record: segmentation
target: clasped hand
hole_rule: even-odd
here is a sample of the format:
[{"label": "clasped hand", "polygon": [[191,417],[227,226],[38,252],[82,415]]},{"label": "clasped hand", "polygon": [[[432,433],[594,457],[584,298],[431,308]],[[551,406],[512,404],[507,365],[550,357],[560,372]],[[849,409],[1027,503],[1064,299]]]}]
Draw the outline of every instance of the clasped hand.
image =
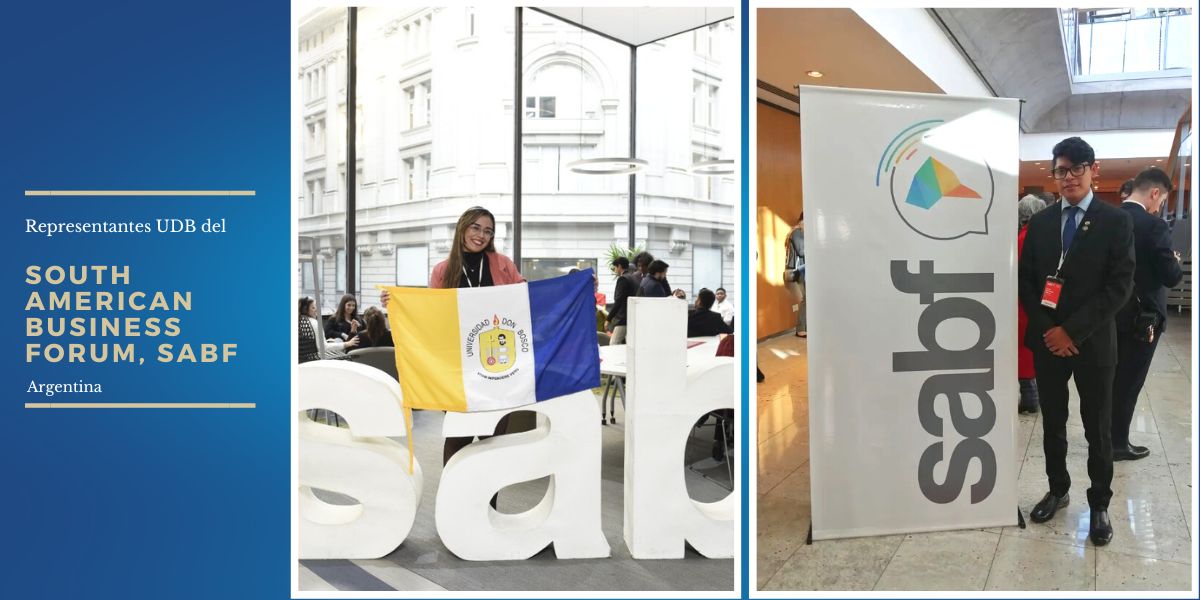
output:
[{"label": "clasped hand", "polygon": [[1043,336],[1043,340],[1048,350],[1056,356],[1063,357],[1068,357],[1078,355],[1079,351],[1066,331],[1060,326],[1055,326],[1048,330]]}]

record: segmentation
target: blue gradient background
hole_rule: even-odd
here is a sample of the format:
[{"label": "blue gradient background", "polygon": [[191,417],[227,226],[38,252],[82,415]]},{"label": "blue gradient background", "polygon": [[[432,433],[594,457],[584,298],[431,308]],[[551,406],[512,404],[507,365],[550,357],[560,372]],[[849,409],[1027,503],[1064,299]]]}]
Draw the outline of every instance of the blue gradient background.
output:
[{"label": "blue gradient background", "polygon": [[[0,154],[5,205],[2,309],[8,342],[0,346],[5,375],[0,422],[5,469],[2,489],[4,597],[287,598],[289,583],[289,388],[292,327],[289,191],[290,6],[285,2],[237,3],[219,1],[184,5],[165,3],[18,3],[6,5],[6,34],[1,37],[2,111],[8,126]],[[96,340],[135,342],[145,365],[25,362],[24,303],[30,291],[23,278],[28,264],[129,264],[133,289],[193,291],[193,311],[183,314],[181,337]],[[155,218],[225,218],[230,232],[223,235],[40,235],[25,233],[25,218],[52,221],[151,221]],[[72,382],[78,379],[103,384],[103,395],[55,395],[55,402],[257,402],[255,410],[26,410],[22,403],[52,400],[25,392],[29,382]],[[155,198],[25,198],[25,189],[249,189],[255,197]],[[230,364],[159,364],[153,360],[159,341],[237,343],[238,355]]]}]

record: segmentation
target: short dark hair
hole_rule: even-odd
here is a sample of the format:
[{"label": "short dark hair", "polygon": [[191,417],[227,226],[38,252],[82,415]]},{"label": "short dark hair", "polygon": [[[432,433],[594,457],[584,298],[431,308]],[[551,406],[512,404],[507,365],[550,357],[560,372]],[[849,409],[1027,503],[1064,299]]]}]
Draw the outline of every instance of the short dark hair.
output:
[{"label": "short dark hair", "polygon": [[658,273],[667,271],[669,265],[663,261],[655,259],[648,265],[647,272],[648,274],[653,275]]},{"label": "short dark hair", "polygon": [[1095,162],[1095,156],[1094,149],[1080,137],[1071,137],[1063,140],[1054,146],[1052,153],[1052,161],[1056,161],[1058,158],[1063,157],[1071,161],[1071,165],[1090,164]]},{"label": "short dark hair", "polygon": [[1159,187],[1168,193],[1172,192],[1173,186],[1170,177],[1161,169],[1152,165],[1140,172],[1134,179],[1130,180],[1131,190],[1146,191],[1153,187]]},{"label": "short dark hair", "polygon": [[655,259],[653,255],[648,252],[644,251],[638,253],[634,258],[633,263],[640,268],[642,266],[651,264]]},{"label": "short dark hair", "polygon": [[710,310],[714,304],[716,299],[714,292],[706,288],[702,288],[697,294],[697,300],[701,308],[705,310]]},{"label": "short dark hair", "polygon": [[726,292],[725,288],[721,287],[717,287],[715,291],[724,292]]},{"label": "short dark hair", "polygon": [[623,256],[618,257],[613,259],[610,264],[613,266],[618,266],[625,270],[629,269],[629,259]]},{"label": "short dark hair", "polygon": [[1119,191],[1119,195],[1124,196],[1129,196],[1132,192],[1134,188],[1134,179],[1130,179],[1121,184]]}]

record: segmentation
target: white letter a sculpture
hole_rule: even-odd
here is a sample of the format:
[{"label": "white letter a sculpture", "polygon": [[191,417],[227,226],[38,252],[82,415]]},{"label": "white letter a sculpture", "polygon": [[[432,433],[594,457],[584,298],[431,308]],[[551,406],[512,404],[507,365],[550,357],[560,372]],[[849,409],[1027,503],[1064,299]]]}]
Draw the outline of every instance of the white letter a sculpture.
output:
[{"label": "white letter a sculpture", "polygon": [[[552,543],[558,559],[608,557],[611,551],[601,528],[600,428],[596,424],[599,417],[596,399],[590,390],[567,395],[508,410],[467,413],[447,413],[443,428],[445,437],[491,435],[501,416],[521,410],[535,411],[548,420],[532,431],[497,436],[475,442],[455,454],[443,469],[436,500],[436,528],[445,546],[460,558],[468,560],[520,560],[530,558]],[[550,475],[550,484],[545,496],[534,508],[519,514],[503,514],[490,507],[490,499],[500,488]]]}]

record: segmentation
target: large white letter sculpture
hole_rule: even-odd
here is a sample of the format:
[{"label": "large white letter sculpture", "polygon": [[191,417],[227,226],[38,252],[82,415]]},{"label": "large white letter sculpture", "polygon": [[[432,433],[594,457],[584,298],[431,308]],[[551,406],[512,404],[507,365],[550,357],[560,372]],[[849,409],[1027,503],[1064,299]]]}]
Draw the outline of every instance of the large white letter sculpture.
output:
[{"label": "large white letter sculpture", "polygon": [[694,355],[690,366],[686,349],[686,304],[673,298],[629,298],[628,401],[626,405],[624,537],[634,559],[683,558],[685,541],[707,558],[732,558],[734,543],[734,520],[737,514],[738,489],[714,503],[698,503],[689,497],[684,477],[684,454],[686,441],[695,422],[712,410],[733,409],[734,369],[733,358]]},{"label": "large white letter sculpture", "polygon": [[[298,416],[300,469],[299,512],[299,558],[304,559],[374,559],[387,555],[403,542],[413,525],[422,489],[421,467],[414,461],[414,473],[408,474],[409,454],[407,448],[388,437],[404,437],[405,431],[399,383],[381,370],[347,361],[316,361],[299,367],[300,412]],[[334,411],[347,422],[350,430],[315,423],[309,419],[305,411],[319,408]],[[325,502],[312,493],[314,488],[345,494],[358,500],[357,505],[337,505]]]},{"label": "large white letter sculpture", "polygon": [[[514,409],[473,413],[447,413],[443,428],[445,437],[491,435],[501,417],[512,412],[527,410],[539,412],[539,424],[534,431],[498,436],[473,443],[455,454],[443,469],[436,500],[436,527],[443,543],[458,557],[468,560],[520,560],[530,558],[552,543],[558,559],[608,557],[611,551],[601,528],[601,430],[596,424],[599,417],[596,397],[588,390]],[[489,507],[490,499],[500,488],[550,475],[550,483],[546,496],[533,508],[520,514],[503,514]]]}]

